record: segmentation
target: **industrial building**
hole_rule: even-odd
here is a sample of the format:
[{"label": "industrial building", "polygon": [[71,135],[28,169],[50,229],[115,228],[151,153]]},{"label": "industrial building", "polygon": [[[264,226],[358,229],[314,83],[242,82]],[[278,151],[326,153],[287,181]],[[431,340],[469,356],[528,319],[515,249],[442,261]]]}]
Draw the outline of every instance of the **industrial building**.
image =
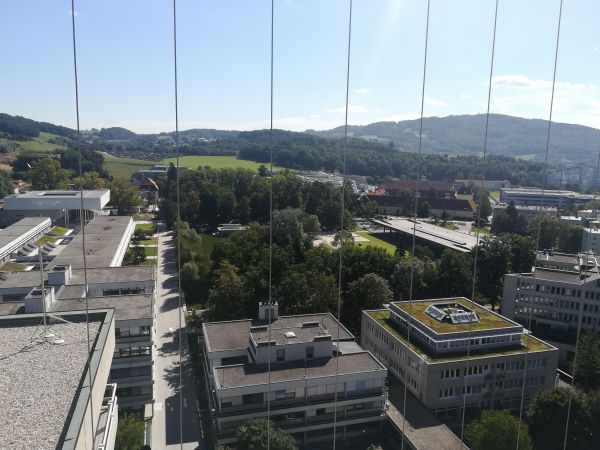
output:
[{"label": "industrial building", "polygon": [[594,196],[586,194],[580,194],[574,191],[562,190],[555,190],[547,189],[543,190],[538,188],[501,188],[500,193],[500,202],[508,204],[512,202],[516,205],[543,206],[548,206],[555,207],[559,209],[563,209],[572,205],[579,205],[587,203],[593,200]]},{"label": "industrial building", "polygon": [[525,402],[529,400],[536,391],[554,386],[558,357],[558,349],[526,333],[521,325],[463,298],[445,298],[443,299],[396,302],[386,305],[384,309],[363,311],[361,326],[361,343],[364,348],[371,351],[387,368],[389,372],[404,383],[408,391],[423,403],[425,407],[441,418],[452,418],[460,415],[465,404],[467,409],[475,412],[492,408],[519,410],[522,390],[525,382]]},{"label": "industrial building", "polygon": [[353,336],[330,313],[279,317],[277,305],[260,304],[259,319],[203,323],[204,360],[207,382],[215,417],[215,432],[220,443],[234,442],[237,427],[255,417],[266,417],[268,407],[273,424],[289,432],[303,448],[332,441],[335,420],[339,444],[381,431],[385,401],[384,383],[387,371],[370,352],[364,350],[354,342]]}]

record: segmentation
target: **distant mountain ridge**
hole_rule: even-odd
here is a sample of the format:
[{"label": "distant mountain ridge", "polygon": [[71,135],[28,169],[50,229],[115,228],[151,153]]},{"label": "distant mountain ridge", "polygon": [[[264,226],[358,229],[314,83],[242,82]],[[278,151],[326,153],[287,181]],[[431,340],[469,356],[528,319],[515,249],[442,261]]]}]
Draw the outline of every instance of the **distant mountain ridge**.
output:
[{"label": "distant mountain ridge", "polygon": [[[422,151],[428,153],[473,154],[482,154],[485,130],[485,113],[476,115],[456,115],[444,117],[428,117],[423,119],[423,132]],[[548,122],[540,119],[527,119],[506,115],[490,114],[487,149],[489,153],[544,161]],[[600,146],[600,130],[585,126],[553,122],[551,128],[549,151],[549,159],[551,163],[574,163],[595,164]],[[352,125],[347,128],[352,136],[381,140],[402,151],[416,151],[418,147],[419,119],[396,122],[377,122],[362,126]],[[309,133],[324,137],[338,138],[343,136],[344,127],[340,126],[332,129],[323,131],[307,130]]]},{"label": "distant mountain ridge", "polygon": [[[487,154],[507,156],[538,161],[544,161],[548,121],[539,119],[529,119],[497,114],[490,114]],[[422,149],[423,153],[481,155],[483,148],[486,115],[480,114],[424,118]],[[559,123],[552,123],[549,150],[549,162],[554,165],[561,163],[576,165],[595,165],[600,147],[600,130],[585,126]],[[110,127],[82,131],[84,139],[93,149],[113,151],[123,148],[139,152],[162,149],[166,155],[174,144],[174,131],[149,134],[139,134],[121,127]],[[396,122],[377,122],[366,125],[352,125],[348,127],[350,136],[381,144],[386,147],[414,153],[418,147],[419,119]],[[69,128],[0,113],[0,135],[19,140],[37,137],[41,131],[70,139],[77,137],[75,131]],[[212,142],[215,148],[220,141],[224,144],[240,139],[252,143],[254,134],[262,131],[244,132],[232,130],[201,129],[180,130],[180,144],[190,148],[190,154]],[[294,140],[303,140],[306,145],[312,145],[309,136],[340,139],[343,135],[343,126],[327,130],[308,130],[304,133],[282,132],[284,141],[294,134]]]}]

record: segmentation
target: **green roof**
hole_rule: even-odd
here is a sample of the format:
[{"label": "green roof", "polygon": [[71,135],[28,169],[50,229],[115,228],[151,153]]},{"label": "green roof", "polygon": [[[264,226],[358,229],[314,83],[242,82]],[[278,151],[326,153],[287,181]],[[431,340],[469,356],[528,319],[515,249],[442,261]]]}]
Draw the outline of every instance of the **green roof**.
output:
[{"label": "green roof", "polygon": [[[449,299],[441,299],[421,301],[405,302],[397,302],[393,304],[397,306],[417,320],[439,334],[459,332],[478,331],[491,329],[495,329],[515,327],[519,325],[473,302],[473,303],[464,298],[453,298]],[[457,303],[477,313],[480,320],[477,322],[461,324],[457,324],[441,322],[424,311],[431,305],[442,304],[444,303]]]},{"label": "green roof", "polygon": [[[430,363],[444,362],[467,359],[467,355],[438,355],[427,353],[425,349],[416,342],[412,341],[409,343],[404,335],[396,329],[389,319],[390,311],[386,309],[380,310],[366,311],[367,314],[376,321],[391,334],[416,353],[420,355],[424,360]],[[493,357],[515,354],[524,354],[529,348],[529,352],[553,350],[553,347],[538,339],[530,335],[523,334],[521,341],[521,349],[497,350],[496,349],[484,352],[471,353],[470,358],[474,359],[478,358]]]}]

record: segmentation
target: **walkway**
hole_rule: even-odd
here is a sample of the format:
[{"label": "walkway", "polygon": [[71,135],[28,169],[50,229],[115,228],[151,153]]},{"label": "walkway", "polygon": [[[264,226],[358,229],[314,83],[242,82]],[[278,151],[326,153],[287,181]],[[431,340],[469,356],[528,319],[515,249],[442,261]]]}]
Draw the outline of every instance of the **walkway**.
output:
[{"label": "walkway", "polygon": [[[183,311],[178,308],[176,257],[173,240],[170,233],[159,233],[158,238],[158,246],[159,264],[157,270],[157,285],[156,306],[157,318],[156,335],[155,394],[154,417],[152,423],[152,450],[183,448],[189,450],[202,448],[199,444],[199,431],[197,398],[191,364],[188,363],[186,330]],[[180,440],[180,410],[178,334],[180,317],[182,325],[183,363],[183,407],[182,440]]]}]

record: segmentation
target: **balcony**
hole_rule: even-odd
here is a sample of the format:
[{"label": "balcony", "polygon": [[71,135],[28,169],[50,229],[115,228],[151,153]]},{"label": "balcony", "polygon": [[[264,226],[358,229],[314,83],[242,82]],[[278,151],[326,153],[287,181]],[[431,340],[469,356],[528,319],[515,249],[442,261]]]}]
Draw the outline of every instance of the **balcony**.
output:
[{"label": "balcony", "polygon": [[108,384],[105,393],[102,404],[98,421],[94,443],[94,448],[98,450],[114,449],[118,420],[118,407],[116,393],[117,384]]},{"label": "balcony", "polygon": [[[335,394],[325,394],[321,395],[297,398],[290,398],[270,401],[270,407],[271,411],[275,411],[279,409],[306,406],[306,405],[324,403],[333,403],[335,400]],[[267,407],[266,403],[254,403],[236,406],[226,406],[220,408],[219,415],[223,417],[266,411]],[[342,401],[373,397],[384,397],[387,393],[381,388],[372,389],[338,394],[337,401]]]}]

